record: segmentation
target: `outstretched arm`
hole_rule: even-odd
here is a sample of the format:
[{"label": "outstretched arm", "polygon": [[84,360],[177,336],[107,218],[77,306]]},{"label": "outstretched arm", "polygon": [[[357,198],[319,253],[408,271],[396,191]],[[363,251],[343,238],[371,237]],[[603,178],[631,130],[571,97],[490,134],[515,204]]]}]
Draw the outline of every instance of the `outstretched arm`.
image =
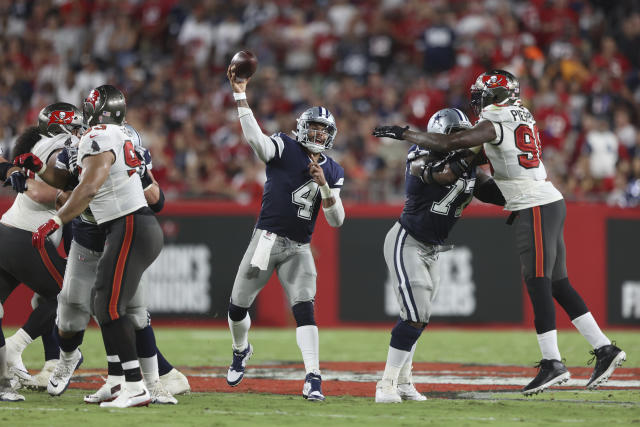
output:
[{"label": "outstretched arm", "polygon": [[446,135],[442,134],[414,131],[393,126],[381,126],[374,129],[373,135],[379,137],[386,137],[403,140],[413,143],[423,148],[440,152],[447,152],[463,148],[469,148],[481,146],[484,143],[494,140],[497,136],[493,124],[489,121],[483,121],[470,129]]},{"label": "outstretched arm", "polygon": [[233,90],[237,104],[240,123],[245,138],[259,158],[266,163],[275,157],[278,151],[276,144],[271,138],[263,133],[252,112],[247,101],[245,93],[247,84],[250,78],[240,80],[235,77],[235,66],[230,66],[227,71],[227,75]]}]

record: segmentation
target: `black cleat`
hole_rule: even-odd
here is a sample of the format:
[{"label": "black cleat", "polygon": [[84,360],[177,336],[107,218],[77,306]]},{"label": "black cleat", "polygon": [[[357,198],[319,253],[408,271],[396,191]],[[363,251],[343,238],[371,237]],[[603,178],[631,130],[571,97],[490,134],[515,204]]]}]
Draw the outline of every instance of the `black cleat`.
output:
[{"label": "black cleat", "polygon": [[522,393],[527,396],[542,392],[549,387],[557,384],[561,384],[569,380],[570,374],[565,366],[561,361],[555,360],[542,359],[535,367],[539,368],[539,371],[537,375],[528,385],[523,388]]},{"label": "black cleat", "polygon": [[593,390],[608,380],[618,366],[621,366],[626,359],[626,353],[616,346],[614,342],[612,344],[603,346],[589,352],[594,356],[586,363],[589,365],[596,359],[595,367],[590,379],[586,385],[588,389]]}]

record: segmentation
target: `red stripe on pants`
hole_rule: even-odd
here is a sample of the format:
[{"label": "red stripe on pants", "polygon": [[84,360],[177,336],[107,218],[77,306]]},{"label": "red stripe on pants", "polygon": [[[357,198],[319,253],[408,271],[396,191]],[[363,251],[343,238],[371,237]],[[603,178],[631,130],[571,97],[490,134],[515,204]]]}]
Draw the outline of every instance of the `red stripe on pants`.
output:
[{"label": "red stripe on pants", "polygon": [[117,307],[120,292],[124,273],[124,269],[130,248],[133,234],[133,227],[134,219],[132,214],[125,217],[125,234],[118,258],[112,284],[112,292],[109,307],[109,313],[111,320],[115,320],[119,318]]},{"label": "red stripe on pants", "polygon": [[544,277],[544,259],[543,238],[541,224],[541,219],[540,206],[532,207],[533,213],[534,244],[535,246],[535,266],[536,272],[535,277]]},{"label": "red stripe on pants", "polygon": [[49,257],[45,247],[41,247],[43,248],[38,248],[38,251],[43,262],[50,275],[51,275],[56,282],[60,288],[62,288],[63,282],[63,278],[57,270]]}]

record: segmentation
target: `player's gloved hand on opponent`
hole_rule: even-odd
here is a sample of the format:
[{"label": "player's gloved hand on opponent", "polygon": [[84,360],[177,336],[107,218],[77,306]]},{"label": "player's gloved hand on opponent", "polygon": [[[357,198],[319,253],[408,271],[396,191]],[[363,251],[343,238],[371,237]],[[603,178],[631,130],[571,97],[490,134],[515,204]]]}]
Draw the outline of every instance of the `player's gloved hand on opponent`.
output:
[{"label": "player's gloved hand on opponent", "polygon": [[32,234],[32,244],[35,248],[42,249],[44,248],[47,237],[53,233],[62,226],[62,222],[59,217],[56,215],[46,223],[40,226],[37,231]]},{"label": "player's gloved hand on opponent", "polygon": [[36,155],[32,153],[25,153],[18,156],[14,159],[14,165],[24,169],[32,171],[39,175],[43,173],[46,169],[46,165]]},{"label": "player's gloved hand on opponent", "polygon": [[394,126],[379,126],[374,128],[373,135],[377,137],[386,137],[401,140],[403,140],[403,135],[405,131],[409,129],[409,126],[402,127],[393,125]]},{"label": "player's gloved hand on opponent", "polygon": [[427,184],[431,184],[435,182],[433,176],[434,173],[441,172],[444,170],[445,164],[445,159],[427,163],[427,156],[423,156],[417,158],[410,163],[410,174],[419,178],[423,183]]},{"label": "player's gloved hand on opponent", "polygon": [[8,186],[11,185],[14,190],[19,193],[24,193],[27,189],[27,184],[26,182],[28,177],[22,171],[16,170],[8,177],[4,183],[4,186]]}]

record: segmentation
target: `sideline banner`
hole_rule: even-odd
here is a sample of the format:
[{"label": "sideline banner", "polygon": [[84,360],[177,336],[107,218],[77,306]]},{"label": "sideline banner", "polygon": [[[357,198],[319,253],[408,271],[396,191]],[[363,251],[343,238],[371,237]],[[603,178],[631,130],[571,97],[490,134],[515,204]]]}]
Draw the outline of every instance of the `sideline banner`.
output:
[{"label": "sideline banner", "polygon": [[608,260],[607,267],[608,284],[607,291],[608,312],[607,320],[610,325],[640,325],[640,251],[638,247],[638,239],[640,235],[640,219],[608,219],[607,224],[607,256]]},{"label": "sideline banner", "polygon": [[[451,323],[491,323],[520,324],[523,320],[521,279],[518,256],[511,231],[502,218],[465,218],[457,223],[447,243],[454,244],[454,249],[439,254],[440,286],[435,300],[432,304],[433,310],[431,321]],[[388,322],[398,318],[399,308],[390,280],[383,254],[383,245],[386,234],[396,221],[392,219],[380,219],[356,218],[345,222],[340,231],[340,320],[348,322]]]},{"label": "sideline banner", "polygon": [[211,318],[225,319],[232,287],[238,267],[248,245],[255,222],[255,216],[219,216],[215,218],[208,216],[163,216],[157,217],[165,234],[165,245],[160,255],[145,273],[145,295],[149,310],[154,317],[169,316],[189,317],[200,316]]}]

